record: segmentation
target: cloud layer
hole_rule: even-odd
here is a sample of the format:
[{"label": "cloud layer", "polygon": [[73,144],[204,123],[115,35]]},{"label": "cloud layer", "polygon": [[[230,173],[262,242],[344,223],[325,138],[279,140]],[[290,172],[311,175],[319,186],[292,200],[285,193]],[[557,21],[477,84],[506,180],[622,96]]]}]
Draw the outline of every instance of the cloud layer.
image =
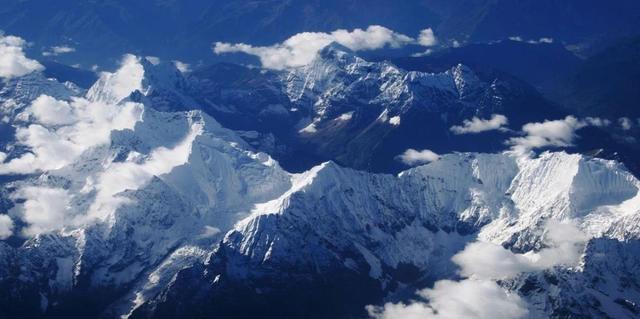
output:
[{"label": "cloud layer", "polygon": [[490,119],[481,119],[477,117],[474,117],[470,120],[464,120],[462,126],[454,126],[450,128],[452,132],[459,135],[462,134],[474,134],[487,131],[496,130],[504,131],[508,130],[504,126],[508,125],[508,120],[506,116],[498,114],[493,114]]},{"label": "cloud layer", "polygon": [[44,68],[40,63],[32,59],[28,59],[25,55],[24,49],[27,43],[22,38],[14,36],[6,36],[0,33],[0,78],[10,78],[23,76],[30,73],[43,70]]},{"label": "cloud layer", "polygon": [[241,52],[256,56],[260,59],[263,67],[278,70],[306,65],[311,62],[320,50],[331,43],[336,42],[354,51],[374,50],[386,47],[398,48],[410,44],[417,44],[425,46],[435,45],[436,40],[431,29],[423,30],[417,40],[406,35],[398,33],[382,26],[374,25],[364,29],[355,29],[351,31],[340,29],[330,33],[318,32],[305,32],[294,35],[283,42],[269,46],[254,46],[242,43],[237,44],[218,42],[214,44],[213,51],[217,54]]}]

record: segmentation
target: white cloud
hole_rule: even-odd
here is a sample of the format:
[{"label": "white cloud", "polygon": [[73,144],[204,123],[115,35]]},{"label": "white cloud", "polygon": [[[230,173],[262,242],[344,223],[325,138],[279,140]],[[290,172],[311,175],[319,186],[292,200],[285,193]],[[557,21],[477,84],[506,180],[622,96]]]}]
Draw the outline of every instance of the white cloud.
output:
[{"label": "white cloud", "polygon": [[157,65],[161,63],[161,61],[159,57],[153,56],[146,56],[145,59],[151,63],[153,65]]},{"label": "white cloud", "polygon": [[31,106],[27,109],[27,113],[31,114],[35,117],[37,122],[46,125],[67,125],[71,124],[76,120],[71,107],[68,102],[56,100],[55,98],[46,95],[42,95],[32,102]]},{"label": "white cloud", "polygon": [[133,55],[127,54],[123,58],[120,64],[120,68],[115,73],[107,72],[102,72],[98,81],[92,86],[87,94],[87,98],[92,101],[99,101],[112,104],[115,104],[128,97],[134,90],[143,91],[144,68],[141,63],[139,57]]},{"label": "white cloud", "polygon": [[415,57],[421,57],[428,56],[433,53],[433,51],[432,49],[428,49],[423,52],[414,53],[410,56]]},{"label": "white cloud", "polygon": [[438,160],[440,156],[432,151],[427,149],[422,150],[418,151],[414,149],[407,149],[404,153],[398,156],[398,159],[405,164],[411,166],[419,165],[429,163]]},{"label": "white cloud", "polygon": [[189,132],[185,138],[173,148],[159,147],[153,150],[142,163],[133,158],[123,162],[110,163],[101,174],[97,176],[95,185],[92,185],[97,192],[95,200],[89,209],[87,219],[102,219],[114,211],[123,203],[128,201],[124,198],[116,196],[126,190],[135,190],[149,182],[153,176],[159,176],[171,172],[172,169],[187,162],[191,153],[192,145],[195,140],[203,131],[203,127],[201,123],[193,123]]},{"label": "white cloud", "polygon": [[547,247],[537,252],[529,252],[525,254],[517,254],[498,245],[485,242],[475,242],[467,245],[463,251],[455,255],[452,259],[460,268],[460,275],[467,278],[458,282],[447,280],[437,281],[432,289],[425,289],[417,293],[425,300],[415,301],[407,305],[387,303],[382,307],[367,307],[371,316],[381,319],[468,318],[488,319],[493,318],[524,318],[528,313],[526,305],[520,297],[501,288],[494,280],[512,278],[524,272],[539,271],[561,265],[572,266],[578,264],[588,238],[576,225],[570,222],[549,221],[545,226],[544,237]]},{"label": "white cloud", "polygon": [[399,116],[394,116],[389,119],[389,123],[394,126],[399,126],[401,123],[401,117]]},{"label": "white cloud", "polygon": [[568,116],[564,119],[560,120],[545,121],[540,123],[528,123],[523,126],[522,130],[525,135],[524,137],[516,137],[510,138],[507,142],[508,145],[512,145],[512,149],[519,153],[525,153],[535,148],[550,147],[565,147],[572,146],[576,136],[575,132],[580,129],[590,124],[580,120],[572,116]]},{"label": "white cloud", "polygon": [[214,236],[220,233],[221,231],[219,228],[207,225],[205,225],[203,233],[198,237],[203,238],[209,238]]},{"label": "white cloud", "polygon": [[490,279],[494,280],[512,278],[521,273],[548,269],[559,265],[570,266],[578,263],[588,237],[575,224],[568,222],[562,223],[555,221],[549,221],[545,227],[545,241],[548,247],[536,252],[531,252],[523,254],[516,254],[498,245],[485,242],[477,242],[467,245],[463,251],[454,256],[452,260],[461,267],[460,274],[465,277],[472,277],[482,279]]},{"label": "white cloud", "polygon": [[531,44],[549,44],[554,42],[554,39],[549,37],[542,37],[538,39],[533,39],[525,40],[520,36],[511,36],[510,38],[509,36],[509,40],[520,42],[525,42]]},{"label": "white cloud", "polygon": [[532,123],[528,123],[523,126],[521,133],[525,136],[513,137],[506,141],[506,145],[510,145],[515,152],[523,154],[537,148],[550,147],[566,147],[573,146],[574,141],[577,136],[575,131],[589,126],[598,127],[606,127],[612,124],[610,120],[596,117],[587,117],[583,119],[579,119],[573,116],[568,116],[564,119],[560,120],[545,120],[544,122]]},{"label": "white cloud", "polygon": [[23,50],[26,45],[26,41],[19,37],[13,36],[6,36],[0,33],[0,78],[5,78],[20,77],[35,71],[40,71],[45,68],[38,62],[27,58]]},{"label": "white cloud", "polygon": [[54,46],[49,49],[49,50],[42,53],[43,56],[58,56],[58,55],[71,53],[76,51],[76,49],[72,47],[62,45],[64,46]]},{"label": "white cloud", "polygon": [[428,28],[421,31],[418,37],[418,44],[429,47],[429,46],[433,46],[437,44],[437,39],[434,34],[433,30],[430,28]]},{"label": "white cloud", "polygon": [[583,120],[590,126],[599,127],[606,127],[610,125],[611,123],[611,121],[607,119],[604,119],[596,117],[587,117]]},{"label": "white cloud", "polygon": [[3,240],[13,235],[13,232],[14,224],[12,220],[8,215],[4,214],[0,214],[0,240]]},{"label": "white cloud", "polygon": [[630,130],[632,127],[632,120],[626,117],[623,117],[618,119],[618,122],[620,126],[623,130]]},{"label": "white cloud", "polygon": [[486,242],[479,241],[467,245],[463,251],[455,255],[452,260],[461,267],[460,274],[465,277],[475,276],[480,279],[494,279],[511,278],[523,272],[532,271],[536,269],[530,260],[522,254],[515,254],[499,245]]},{"label": "white cloud", "polygon": [[[305,65],[311,62],[320,50],[331,43],[336,42],[354,51],[373,50],[388,47],[397,48],[409,44],[421,44],[410,37],[381,26],[373,25],[365,29],[355,29],[351,31],[340,29],[330,33],[318,32],[307,32],[299,33],[278,44],[260,47],[242,43],[235,44],[219,42],[214,43],[213,51],[217,54],[243,52],[258,57],[265,68],[278,69],[283,69]],[[426,29],[421,34],[421,41],[426,45],[433,45],[435,38],[429,39],[433,34]]]},{"label": "white cloud", "polygon": [[473,134],[487,131],[496,130],[505,131],[507,130],[504,126],[508,124],[508,120],[506,116],[498,114],[493,114],[490,119],[481,119],[477,117],[474,117],[470,120],[464,120],[463,125],[459,126],[454,126],[449,129],[456,134]]},{"label": "white cloud", "polygon": [[71,223],[73,215],[70,211],[70,196],[66,190],[58,188],[38,187],[30,187],[21,188],[14,196],[15,198],[24,199],[24,203],[20,205],[22,213],[22,220],[28,224],[27,228],[23,230],[24,234],[29,236],[41,233],[48,232],[61,228]]},{"label": "white cloud", "polygon": [[92,147],[109,143],[112,130],[132,129],[141,118],[143,108],[141,104],[129,102],[115,105],[99,102],[92,102],[82,98],[74,98],[69,102],[57,100],[48,96],[41,96],[25,111],[35,117],[35,122],[25,126],[17,127],[16,132],[17,144],[26,146],[29,152],[0,165],[0,174],[26,174],[57,169],[71,163],[86,150]]},{"label": "white cloud", "polygon": [[176,68],[182,73],[188,73],[191,71],[191,67],[190,64],[185,63],[177,60],[175,60],[173,61]]},{"label": "white cloud", "polygon": [[428,302],[418,301],[407,305],[387,303],[381,308],[367,306],[368,314],[377,319],[456,319],[460,318],[471,319],[511,319],[524,318],[528,312],[525,304],[518,295],[508,293],[494,282],[483,280],[464,280],[459,282],[447,280],[435,282],[433,289],[426,289],[419,292],[420,297],[428,300]]}]

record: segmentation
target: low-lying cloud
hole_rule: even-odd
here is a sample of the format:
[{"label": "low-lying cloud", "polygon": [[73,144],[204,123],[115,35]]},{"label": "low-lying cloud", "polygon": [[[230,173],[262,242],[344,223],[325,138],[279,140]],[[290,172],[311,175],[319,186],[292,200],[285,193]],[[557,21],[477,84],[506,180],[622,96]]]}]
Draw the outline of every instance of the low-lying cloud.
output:
[{"label": "low-lying cloud", "polygon": [[546,226],[545,235],[548,247],[536,252],[531,252],[523,254],[516,254],[499,245],[480,241],[469,244],[463,251],[453,257],[452,261],[461,267],[460,274],[465,277],[470,277],[495,280],[512,278],[523,272],[540,271],[560,265],[572,265],[578,262],[588,237],[572,223],[549,222]]},{"label": "low-lying cloud", "polygon": [[499,114],[493,114],[490,119],[483,119],[475,117],[469,120],[464,120],[462,125],[458,126],[454,126],[449,129],[455,134],[461,135],[462,134],[474,134],[494,130],[505,131],[509,130],[505,127],[508,123],[508,120],[506,116]]},{"label": "low-lying cloud", "polygon": [[531,44],[550,44],[554,42],[554,39],[549,37],[542,37],[538,39],[532,39],[526,40],[521,37],[521,36],[512,36],[508,38],[510,39],[508,40],[520,42],[525,42]]},{"label": "low-lying cloud", "polygon": [[496,280],[513,278],[522,273],[545,270],[558,266],[572,266],[578,264],[588,237],[574,223],[551,221],[545,227],[544,239],[547,247],[537,252],[531,252],[524,254],[516,254],[496,244],[484,242],[475,242],[467,245],[463,251],[455,255],[452,259],[460,268],[460,275],[468,279],[459,281],[443,280],[436,282],[433,288],[421,290],[417,295],[422,299],[408,304],[398,304],[388,303],[381,307],[368,306],[367,310],[371,316],[377,319],[443,319],[464,318],[487,319],[497,318],[506,319],[517,319],[526,317],[528,312],[526,303],[516,294],[506,291],[497,284]]},{"label": "low-lying cloud", "polygon": [[513,150],[518,153],[527,153],[534,149],[546,147],[568,147],[573,146],[574,140],[577,138],[576,131],[588,126],[601,127],[610,125],[610,121],[605,119],[588,117],[584,119],[579,119],[573,116],[569,116],[560,120],[547,120],[543,122],[529,123],[525,124],[522,128],[522,134],[525,136],[513,137],[506,142],[507,145],[511,145]]},{"label": "low-lying cloud", "polygon": [[413,149],[408,149],[403,153],[396,158],[403,163],[409,166],[413,166],[420,165],[436,161],[441,157],[434,152],[430,150],[426,149],[420,151]]},{"label": "low-lying cloud", "polygon": [[99,102],[93,102],[83,98],[75,98],[68,102],[44,95],[38,98],[25,110],[25,114],[33,120],[25,126],[19,126],[16,130],[16,143],[27,148],[27,152],[4,163],[0,163],[0,174],[27,174],[58,169],[71,163],[89,148],[109,143],[111,132],[115,130],[132,129],[141,118],[143,108],[141,104],[129,102],[116,105]]},{"label": "low-lying cloud", "polygon": [[421,32],[418,40],[408,36],[378,25],[374,25],[364,29],[355,29],[351,31],[340,29],[330,33],[318,32],[305,32],[294,35],[283,42],[269,46],[254,46],[243,43],[233,43],[216,42],[213,47],[214,54],[233,53],[240,52],[256,56],[260,59],[263,67],[280,70],[309,64],[320,50],[334,41],[354,51],[360,51],[380,49],[385,47],[398,48],[410,44],[429,46],[435,45],[437,41],[431,29],[426,29]]},{"label": "low-lying cloud", "polygon": [[9,35],[5,37],[0,31],[0,78],[10,78],[23,76],[30,73],[43,70],[44,68],[38,61],[27,58],[24,51],[27,44],[25,40],[19,37]]},{"label": "low-lying cloud", "polygon": [[434,288],[421,290],[418,294],[425,302],[419,301],[408,304],[396,304],[388,303],[383,308],[367,307],[369,315],[377,319],[456,319],[460,318],[473,319],[492,319],[496,318],[505,319],[513,319],[522,318],[528,313],[525,302],[517,295],[507,292],[494,282],[490,281],[468,280],[459,281],[443,280],[435,283]]},{"label": "low-lying cloud", "polygon": [[10,216],[9,216],[5,214],[1,214],[0,217],[0,240],[3,240],[13,235],[13,230],[14,226],[13,221]]},{"label": "low-lying cloud", "polygon": [[[137,124],[143,120],[144,105],[121,100],[141,87],[144,74],[139,57],[128,55],[123,59],[120,69],[113,73],[104,72],[87,97],[76,97],[67,101],[44,95],[39,96],[18,115],[21,120],[16,123],[16,144],[27,151],[16,156],[0,153],[0,174],[27,174],[49,172],[74,165],[81,156],[91,149],[108,146],[111,142],[111,133],[116,130],[134,130]],[[76,172],[83,175],[73,177],[84,182],[79,193],[57,186],[37,185],[23,185],[10,195],[19,203],[15,208],[15,216],[25,224],[21,232],[27,236],[83,225],[108,216],[128,200],[120,194],[126,190],[136,190],[146,184],[154,177],[168,173],[175,167],[186,163],[191,153],[192,144],[202,132],[203,124],[197,121],[191,124],[182,141],[169,147],[161,146],[150,150],[146,155],[131,151],[126,159],[116,161],[112,158],[100,158],[99,166]],[[10,218],[0,214],[0,238],[10,236],[13,232],[13,223]],[[81,205],[75,205],[78,194],[91,194],[91,201]]]},{"label": "low-lying cloud", "polygon": [[21,189],[12,196],[16,199],[20,199],[25,200],[20,207],[22,215],[21,219],[29,225],[22,231],[25,235],[30,236],[59,229],[71,223],[74,217],[70,203],[70,196],[66,190],[59,188],[29,186]]},{"label": "low-lying cloud", "polygon": [[120,62],[120,68],[115,72],[102,72],[98,81],[92,87],[87,94],[87,99],[93,101],[97,101],[106,103],[115,104],[128,97],[134,90],[143,91],[144,68],[141,63],[141,58],[127,53]]}]

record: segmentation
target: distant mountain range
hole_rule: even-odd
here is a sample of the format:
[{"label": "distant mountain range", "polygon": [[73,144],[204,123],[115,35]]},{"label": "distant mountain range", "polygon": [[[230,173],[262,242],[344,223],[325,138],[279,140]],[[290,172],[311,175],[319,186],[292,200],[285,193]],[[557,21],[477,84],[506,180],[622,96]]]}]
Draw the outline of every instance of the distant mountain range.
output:
[{"label": "distant mountain range", "polygon": [[75,53],[57,58],[69,64],[81,63],[88,68],[95,64],[114,66],[116,57],[126,53],[145,55],[156,55],[166,59],[178,59],[195,64],[200,61],[209,62],[221,58],[211,55],[211,43],[218,41],[230,41],[266,45],[282,41],[292,34],[305,31],[331,31],[341,28],[350,29],[378,24],[414,37],[422,29],[432,27],[443,45],[452,45],[455,40],[461,43],[483,43],[515,37],[530,40],[549,38],[568,46],[577,52],[588,55],[622,37],[636,34],[640,29],[640,4],[633,0],[618,0],[613,4],[599,1],[549,0],[504,1],[492,0],[468,1],[412,0],[399,2],[387,0],[366,1],[358,0],[339,1],[297,0],[283,1],[261,0],[257,1],[225,0],[208,1],[200,0],[174,1],[156,0],[152,1],[132,0],[90,1],[64,0],[53,2],[42,0],[6,0],[0,8],[0,30],[29,39],[36,44],[30,49],[38,54],[54,46],[68,45],[76,49]]}]

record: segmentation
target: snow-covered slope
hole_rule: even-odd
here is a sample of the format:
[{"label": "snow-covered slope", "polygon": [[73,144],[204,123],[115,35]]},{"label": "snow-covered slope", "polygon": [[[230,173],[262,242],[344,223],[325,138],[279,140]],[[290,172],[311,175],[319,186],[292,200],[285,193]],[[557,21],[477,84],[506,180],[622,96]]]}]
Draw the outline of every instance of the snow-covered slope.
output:
[{"label": "snow-covered slope", "polygon": [[[2,108],[22,137],[8,143],[18,151],[0,163],[6,175],[19,174],[20,178],[2,179],[2,201],[13,224],[10,237],[0,242],[0,292],[0,317],[189,317],[209,317],[213,312],[223,317],[292,317],[341,318],[365,316],[365,305],[409,300],[415,290],[430,286],[437,280],[459,278],[458,268],[450,259],[472,241],[498,244],[517,252],[538,251],[544,247],[547,221],[573,221],[590,239],[579,266],[530,271],[500,284],[525,299],[531,313],[543,316],[588,315],[603,317],[633,316],[640,294],[636,278],[626,279],[638,269],[636,252],[640,233],[640,182],[619,163],[564,152],[544,153],[534,159],[510,153],[451,153],[432,163],[391,175],[358,171],[329,161],[298,174],[287,173],[271,156],[256,151],[244,139],[201,111],[163,112],[163,104],[169,109],[190,108],[183,91],[165,95],[185,79],[178,72],[129,55],[118,72],[104,74],[86,95],[53,81],[47,88],[35,74],[36,89],[6,84],[6,101],[22,99],[20,108]],[[385,63],[372,64],[331,47],[302,73],[310,76],[302,82],[291,80],[291,99],[316,101],[309,108],[320,122],[333,119],[329,114],[343,114],[351,95],[367,97],[366,102],[353,105],[351,120],[384,104],[385,110],[376,109],[374,121],[384,114],[389,120],[418,104],[424,109],[437,99],[454,99],[462,109],[490,90],[462,65],[442,74],[404,73]],[[64,118],[54,116],[49,108],[69,116]],[[583,299],[579,287],[589,287]],[[31,83],[28,76],[14,83]]]},{"label": "snow-covered slope", "polygon": [[[561,153],[545,153],[538,158],[526,159],[507,154],[459,154],[449,155],[434,163],[404,172],[398,176],[367,174],[327,163],[292,178],[292,188],[276,200],[257,205],[250,216],[240,222],[227,235],[205,264],[183,271],[165,292],[142,308],[139,314],[167,317],[183,314],[198,317],[217,311],[227,315],[241,310],[244,305],[222,297],[230,291],[248,300],[253,314],[317,317],[363,315],[363,299],[370,303],[381,302],[386,293],[398,298],[412,285],[427,284],[441,278],[455,278],[456,269],[450,262],[450,257],[477,238],[525,252],[544,247],[545,220],[575,220],[590,237],[607,239],[595,239],[589,247],[603,241],[635,242],[640,234],[632,223],[622,226],[622,220],[640,214],[638,206],[640,182],[616,163]],[[553,293],[552,305],[532,303],[532,313],[560,315],[568,302],[580,302],[555,292],[558,284],[541,288],[537,294]],[[561,268],[557,271],[581,283],[593,275],[590,270]],[[278,299],[289,291],[304,290],[304,287],[316,289],[299,296],[293,296],[284,301]],[[308,304],[309,299],[326,297],[336,293],[342,300],[327,298],[326,303]],[[580,307],[591,307],[590,313],[616,314],[586,302]],[[624,295],[632,302],[637,302],[638,288],[629,288]],[[613,286],[625,278],[612,270]],[[588,248],[584,260],[602,260],[597,253],[591,256]],[[617,262],[597,266],[604,272]],[[361,299],[349,299],[348,294],[360,293]],[[344,311],[339,314],[326,311],[332,307]],[[561,278],[562,285],[577,285]],[[576,196],[578,192],[589,196]]]},{"label": "snow-covered slope", "polygon": [[[234,129],[257,131],[254,146],[269,146],[268,150],[288,168],[298,171],[330,159],[349,167],[379,172],[398,172],[407,168],[393,158],[410,147],[427,147],[437,152],[466,151],[495,151],[503,149],[504,131],[462,137],[451,132],[451,127],[475,116],[487,119],[496,113],[505,115],[515,129],[526,123],[560,116],[560,112],[531,88],[512,78],[490,74],[482,76],[465,65],[453,65],[443,73],[408,72],[388,62],[369,62],[357,56],[347,48],[334,43],[321,50],[312,62],[307,65],[281,71],[247,69],[239,66],[219,65],[195,72],[190,78],[193,88],[192,95],[204,110],[218,118],[224,125]],[[270,137],[275,134],[275,144],[283,146],[279,149],[261,141]]]}]

